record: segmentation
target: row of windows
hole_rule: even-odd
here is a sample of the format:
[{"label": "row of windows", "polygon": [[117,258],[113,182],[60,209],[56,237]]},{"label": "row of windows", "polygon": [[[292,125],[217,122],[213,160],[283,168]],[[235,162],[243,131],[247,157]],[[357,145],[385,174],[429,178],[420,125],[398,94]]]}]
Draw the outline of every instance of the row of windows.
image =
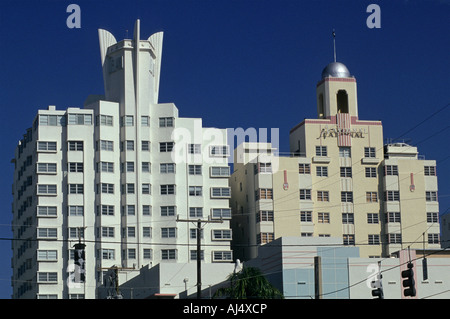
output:
[{"label": "row of windows", "polygon": [[[230,155],[229,149],[229,145],[209,145],[209,155],[215,157],[226,157]],[[51,141],[37,141],[37,151],[57,152],[57,142]],[[109,151],[114,151],[114,141],[106,140],[101,140],[96,142],[96,150]],[[83,141],[68,141],[68,151],[83,151]],[[171,152],[176,144],[173,142],[159,142],[159,148],[160,152]],[[129,140],[120,143],[121,150],[134,151],[135,149],[135,141]],[[201,144],[188,144],[187,150],[189,154],[201,154]],[[141,141],[141,151],[150,151],[150,141]]]},{"label": "row of windows", "polygon": [[[257,235],[257,243],[260,244],[268,243],[274,239],[274,233],[261,233]],[[392,234],[386,234],[386,242],[389,244],[402,244],[402,238],[401,234],[394,233]],[[369,234],[367,242],[370,245],[381,245],[381,239],[380,241],[381,234]],[[355,245],[355,234],[343,234],[343,245]],[[439,234],[428,234],[428,244],[439,244]],[[312,237],[314,233],[301,233],[301,237]],[[322,234],[318,237],[329,237],[331,236],[326,234]]]},{"label": "row of windows", "polygon": [[[57,184],[37,184],[37,195],[57,195]],[[211,198],[231,198],[231,188],[227,187],[211,187]],[[108,183],[97,184],[97,193],[110,194],[114,194],[114,184]],[[160,185],[160,195],[175,195],[176,184],[168,184],[166,185]],[[68,184],[68,194],[84,194],[84,184]],[[126,184],[122,184],[121,192],[124,194],[135,194],[135,183],[128,183]],[[189,186],[189,196],[203,196],[203,186]],[[151,194],[151,184],[144,183],[141,184],[142,190],[142,194]]]},{"label": "row of windows", "polygon": [[[255,193],[255,200],[266,199],[273,199],[273,190],[269,188],[259,188]],[[384,201],[400,201],[400,191],[386,191],[384,194]],[[312,200],[311,189],[299,189],[300,200]],[[341,191],[341,202],[353,202],[353,191]],[[317,191],[316,201],[329,201],[330,196],[328,191]],[[425,191],[425,197],[426,201],[433,202],[438,200],[436,191]],[[366,202],[378,202],[378,192],[366,192]]]},{"label": "row of windows", "polygon": [[[376,151],[375,147],[364,147],[364,157],[367,158],[376,158]],[[315,155],[318,156],[327,157],[328,153],[327,146],[316,146],[315,149]],[[349,147],[339,147],[339,157],[351,157],[351,148]]]},{"label": "row of windows", "polygon": [[[38,121],[34,125],[47,126],[66,126],[66,115],[50,115],[40,114]],[[92,125],[92,114],[82,114],[68,113],[67,116],[67,124],[72,125]],[[96,125],[107,126],[113,126],[113,116],[105,115],[99,115],[95,117]],[[171,117],[159,117],[159,127],[173,127],[175,118]],[[134,126],[134,116],[130,115],[126,115],[121,118],[121,126]],[[150,127],[150,116],[141,116],[141,126]]]},{"label": "row of windows", "polygon": [[[37,163],[37,173],[48,173],[53,174],[57,172],[57,163]],[[223,167],[211,167],[210,169],[211,177],[228,177],[230,174],[230,168],[227,166]],[[114,172],[114,162],[99,162],[97,165],[97,171],[112,173]],[[70,162],[68,165],[68,172],[84,172],[84,162]],[[160,163],[160,173],[175,173],[176,163]],[[189,175],[202,175],[202,165],[189,165],[188,168]],[[129,161],[121,164],[121,171],[131,172],[135,172],[135,162]],[[141,162],[141,168],[142,172],[151,172],[151,162]]]},{"label": "row of windows", "polygon": [[[37,216],[42,217],[53,217],[57,216],[57,206],[37,206]],[[227,219],[231,218],[231,209],[227,208],[211,208],[211,214],[212,218],[218,219],[222,218]],[[96,215],[115,216],[115,205],[97,205]],[[80,205],[69,205],[67,210],[68,216],[84,216],[84,206]],[[176,206],[160,206],[160,216],[176,216]],[[203,217],[203,207],[189,207],[189,217]],[[135,215],[136,209],[135,205],[126,205],[122,207],[122,215]],[[151,216],[152,212],[152,207],[149,205],[142,205],[142,214],[145,216]]]},{"label": "row of windows", "polygon": [[[231,240],[232,238],[230,229],[213,229],[211,232],[212,240]],[[57,228],[38,228],[37,231],[38,238],[57,239]],[[96,237],[102,237],[115,238],[115,227],[98,227],[96,230]],[[162,227],[160,230],[161,238],[177,238],[177,227]],[[85,236],[84,228],[76,227],[70,227],[68,230],[68,238],[84,238]],[[136,238],[136,227],[122,227],[121,238]],[[152,227],[142,227],[142,236],[145,238],[152,238]],[[196,233],[197,229],[190,229],[190,238],[196,239]]]}]

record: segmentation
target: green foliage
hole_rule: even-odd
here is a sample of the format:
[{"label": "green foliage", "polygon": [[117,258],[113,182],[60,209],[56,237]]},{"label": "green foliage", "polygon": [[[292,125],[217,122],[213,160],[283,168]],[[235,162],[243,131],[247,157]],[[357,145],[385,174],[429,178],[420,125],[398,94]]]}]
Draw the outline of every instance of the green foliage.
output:
[{"label": "green foliage", "polygon": [[227,279],[230,283],[230,286],[218,289],[214,295],[214,298],[245,299],[253,298],[258,299],[283,299],[284,297],[281,292],[270,283],[258,268],[252,267],[245,267],[239,272],[230,274]]}]

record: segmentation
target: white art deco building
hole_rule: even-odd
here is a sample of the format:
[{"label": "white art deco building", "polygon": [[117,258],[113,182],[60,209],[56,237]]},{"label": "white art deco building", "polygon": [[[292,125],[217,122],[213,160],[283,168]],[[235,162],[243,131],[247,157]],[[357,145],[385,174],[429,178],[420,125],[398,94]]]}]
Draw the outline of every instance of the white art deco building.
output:
[{"label": "white art deco building", "polygon": [[[47,110],[39,110],[33,123],[17,146],[14,160],[13,208],[12,275],[13,298],[96,298],[98,286],[102,284],[104,271],[113,266],[131,269],[161,263],[195,263],[197,257],[196,223],[177,221],[177,218],[210,221],[223,219],[221,223],[203,223],[201,259],[205,263],[232,262],[229,197],[230,198],[227,136],[226,130],[202,127],[202,119],[178,118],[178,110],[173,103],[158,103],[163,33],[156,33],[145,40],[140,40],[140,21],[136,20],[133,40],[127,39],[118,42],[109,31],[99,30],[100,47],[103,70],[105,95],[88,97],[83,108],[69,108],[61,111],[50,105]],[[80,242],[85,245],[84,277],[74,267],[74,245]]]}]

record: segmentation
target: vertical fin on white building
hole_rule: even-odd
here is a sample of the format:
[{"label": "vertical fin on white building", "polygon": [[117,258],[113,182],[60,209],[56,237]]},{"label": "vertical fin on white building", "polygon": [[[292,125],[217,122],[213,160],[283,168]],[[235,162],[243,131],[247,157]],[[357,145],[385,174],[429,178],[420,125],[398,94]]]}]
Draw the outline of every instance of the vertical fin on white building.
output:
[{"label": "vertical fin on white building", "polygon": [[158,103],[159,86],[160,80],[160,72],[161,66],[162,50],[163,36],[163,32],[158,32],[151,35],[148,39],[148,40],[154,49],[154,51],[156,56],[154,74],[155,74],[154,97],[154,103]]},{"label": "vertical fin on white building", "polygon": [[103,66],[108,48],[113,45],[117,43],[117,42],[115,38],[110,32],[103,29],[99,29],[98,32],[99,38],[100,50],[102,66]]}]

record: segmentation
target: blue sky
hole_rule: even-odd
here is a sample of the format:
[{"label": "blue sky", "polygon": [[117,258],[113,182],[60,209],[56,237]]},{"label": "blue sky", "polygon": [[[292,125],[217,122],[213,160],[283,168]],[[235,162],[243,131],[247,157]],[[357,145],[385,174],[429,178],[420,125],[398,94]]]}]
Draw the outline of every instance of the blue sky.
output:
[{"label": "blue sky", "polygon": [[[117,0],[64,1],[58,0],[23,1],[1,0],[0,4],[0,101],[4,121],[1,127],[0,151],[1,196],[0,225],[0,298],[10,298],[11,214],[13,167],[11,162],[17,142],[31,125],[38,109],[44,109],[51,104],[62,110],[72,106],[81,107],[88,94],[103,94],[103,85],[97,29],[104,28],[113,33],[117,39],[131,38],[135,19],[141,19],[141,38],[146,38],[155,32],[164,31],[160,102],[175,102],[182,117],[202,117],[204,126],[224,128],[279,128],[281,151],[288,152],[289,130],[304,119],[316,117],[315,88],[324,67],[333,60],[332,29],[336,30],[337,60],[345,64],[356,78],[358,86],[359,119],[382,120],[385,138],[406,138],[410,144],[418,146],[421,155],[438,161],[440,213],[450,212],[450,126],[450,0],[395,0],[385,1],[343,0],[339,1],[311,0],[159,0],[155,1]],[[81,29],[70,29],[66,26],[67,6],[73,2],[81,7]],[[368,29],[366,7],[372,3],[379,4],[381,11],[381,28]]]}]

